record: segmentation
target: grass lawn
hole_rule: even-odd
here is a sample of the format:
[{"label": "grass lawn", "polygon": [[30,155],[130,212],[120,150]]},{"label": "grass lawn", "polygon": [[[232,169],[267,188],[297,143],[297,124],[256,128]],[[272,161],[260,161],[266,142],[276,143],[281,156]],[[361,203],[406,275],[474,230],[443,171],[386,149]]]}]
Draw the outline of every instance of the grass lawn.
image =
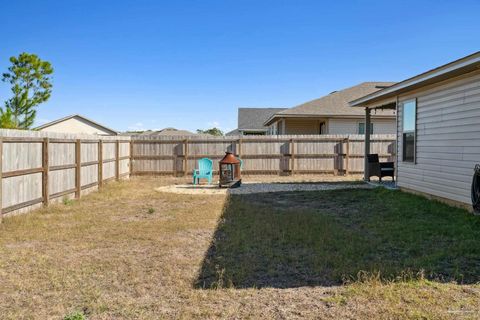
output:
[{"label": "grass lawn", "polygon": [[153,188],[176,181],[171,179],[138,178],[130,181],[110,184],[101,192],[88,195],[80,200],[57,205],[25,215],[6,218],[0,226],[0,319],[59,319],[74,312],[83,312],[90,319],[223,318],[311,318],[392,319],[405,318],[476,319],[480,316],[480,219],[464,211],[408,194],[380,189],[370,190],[363,189],[310,192],[290,192],[231,196],[215,195],[181,195],[155,192]]}]

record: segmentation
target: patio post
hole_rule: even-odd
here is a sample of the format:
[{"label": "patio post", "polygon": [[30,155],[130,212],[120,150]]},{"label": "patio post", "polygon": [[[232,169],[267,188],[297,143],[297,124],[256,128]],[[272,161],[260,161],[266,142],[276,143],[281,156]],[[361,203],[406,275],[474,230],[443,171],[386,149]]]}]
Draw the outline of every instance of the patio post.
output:
[{"label": "patio post", "polygon": [[368,163],[368,159],[367,155],[370,154],[370,136],[371,132],[370,128],[371,124],[371,111],[369,108],[365,108],[365,128],[364,133],[365,131],[364,145],[365,149],[364,162],[364,179],[365,181],[369,181]]}]

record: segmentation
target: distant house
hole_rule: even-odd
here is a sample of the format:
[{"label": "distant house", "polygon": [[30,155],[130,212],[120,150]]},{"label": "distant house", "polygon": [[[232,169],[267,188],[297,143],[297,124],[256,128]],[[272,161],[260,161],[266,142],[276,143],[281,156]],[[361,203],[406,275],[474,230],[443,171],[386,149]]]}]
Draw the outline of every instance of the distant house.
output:
[{"label": "distant house", "polygon": [[136,135],[143,136],[154,136],[152,135],[159,136],[185,136],[196,135],[190,131],[178,129],[170,127],[159,130],[149,130],[141,132],[140,132]]},{"label": "distant house", "polygon": [[[370,122],[370,115],[381,109],[397,110],[397,141],[396,164],[397,184],[400,188],[427,194],[468,205],[472,205],[471,194],[471,186],[475,165],[480,162],[480,51],[473,54],[405,80],[387,88],[356,99],[349,105],[364,113],[365,121]],[[366,143],[365,153],[370,153],[369,144]]]},{"label": "distant house", "polygon": [[181,137],[182,136],[211,136],[207,134],[201,134],[195,133],[185,130],[169,127],[159,130],[148,130],[140,132],[127,132],[123,134],[127,135],[144,137],[147,136],[152,137],[156,136],[160,137],[173,136]]},{"label": "distant house", "polygon": [[238,128],[232,131],[227,133],[226,135],[263,135],[267,134],[268,127],[263,124],[268,119],[273,115],[281,111],[286,110],[285,108],[238,108]]},{"label": "distant house", "polygon": [[76,134],[89,134],[109,136],[117,135],[118,133],[114,130],[104,126],[85,117],[77,114],[69,116],[47,123],[33,129],[40,131],[49,132],[69,133]]},{"label": "distant house", "polygon": [[[335,91],[326,96],[302,104],[295,107],[283,110],[272,114],[263,124],[268,130],[268,134],[280,135],[285,134],[298,134],[302,135],[317,134],[363,134],[365,131],[364,111],[349,107],[349,102],[356,99],[394,84],[393,82],[365,82],[358,85],[345,89],[339,91]],[[391,110],[387,110],[372,114],[371,131],[376,134],[390,134],[395,133],[395,112]]]}]

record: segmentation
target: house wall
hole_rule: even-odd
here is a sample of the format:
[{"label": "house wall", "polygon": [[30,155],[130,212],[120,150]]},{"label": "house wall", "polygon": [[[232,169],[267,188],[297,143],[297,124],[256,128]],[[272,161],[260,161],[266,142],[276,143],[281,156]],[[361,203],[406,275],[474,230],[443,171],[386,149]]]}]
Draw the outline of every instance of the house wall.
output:
[{"label": "house wall", "polygon": [[280,134],[297,134],[301,135],[308,134],[306,135],[313,134],[319,134],[320,126],[320,120],[302,119],[285,119],[285,130]]},{"label": "house wall", "polygon": [[39,130],[39,131],[46,132],[70,133],[75,134],[85,134],[106,135],[111,135],[111,133],[105,130],[99,126],[94,125],[76,118],[71,118],[66,120],[47,127]]},{"label": "house wall", "polygon": [[[329,119],[328,124],[328,134],[358,134],[359,123],[365,123],[365,119]],[[373,134],[396,134],[395,119],[388,120],[382,119],[372,119],[373,127]]]},{"label": "house wall", "polygon": [[[358,134],[358,124],[366,121],[363,119],[300,119],[286,119],[277,121],[276,123],[278,130],[278,134],[301,135],[320,134],[320,123],[325,122],[326,126],[324,134]],[[396,134],[395,119],[388,120],[382,119],[375,119],[372,121],[374,128],[374,134]],[[269,131],[274,132],[272,124],[272,130]]]},{"label": "house wall", "polygon": [[[475,72],[467,75],[446,81],[434,86],[399,96],[398,119],[398,148],[397,153],[398,185],[404,188],[425,193],[466,204],[471,204],[470,193],[471,183],[475,164],[480,162],[480,72]],[[417,99],[416,163],[402,162],[403,107],[402,103],[413,98]]]}]

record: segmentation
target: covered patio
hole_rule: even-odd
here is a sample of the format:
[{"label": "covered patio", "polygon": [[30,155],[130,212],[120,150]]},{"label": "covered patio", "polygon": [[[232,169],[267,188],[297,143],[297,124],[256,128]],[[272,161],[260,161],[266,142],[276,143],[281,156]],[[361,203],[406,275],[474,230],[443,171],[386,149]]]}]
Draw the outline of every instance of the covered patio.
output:
[{"label": "covered patio", "polygon": [[[367,156],[371,154],[371,119],[372,113],[374,113],[378,110],[397,110],[397,100],[395,97],[394,99],[382,100],[377,103],[371,105],[365,106],[365,144],[364,142],[365,147],[364,154],[365,154],[364,161],[364,181],[370,181],[371,169],[369,163],[369,157]],[[397,166],[398,152],[398,147],[395,143],[395,151],[394,168],[398,167]],[[396,171],[395,169],[393,180],[388,186],[395,187],[396,185]],[[395,112],[396,116],[396,122],[398,125],[398,112]],[[381,176],[379,181],[381,183]],[[398,137],[398,131],[397,134]]]}]

